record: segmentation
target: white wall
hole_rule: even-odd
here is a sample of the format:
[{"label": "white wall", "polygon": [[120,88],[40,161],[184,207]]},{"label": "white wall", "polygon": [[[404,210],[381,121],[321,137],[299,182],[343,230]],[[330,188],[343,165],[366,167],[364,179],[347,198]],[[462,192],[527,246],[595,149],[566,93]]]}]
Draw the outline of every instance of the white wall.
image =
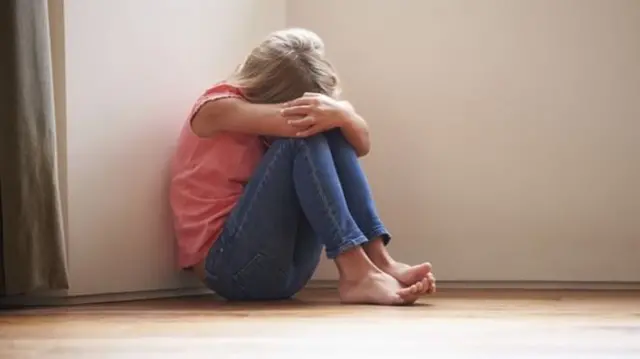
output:
[{"label": "white wall", "polygon": [[[292,0],[287,3],[288,25],[309,27],[324,37],[329,53],[344,77],[347,96],[370,122],[373,130],[373,150],[365,165],[383,217],[396,238],[390,249],[401,259],[414,263],[427,258],[434,263],[441,280],[640,281],[640,2],[632,0],[398,0]],[[325,262],[316,278],[333,278],[335,273]]]},{"label": "white wall", "polygon": [[229,73],[253,45],[267,33],[285,25],[284,0],[65,0],[64,5],[66,108],[66,147],[69,263],[72,295],[164,289],[185,285],[176,272],[171,226],[166,195],[168,162],[180,128],[190,107],[203,90]]}]

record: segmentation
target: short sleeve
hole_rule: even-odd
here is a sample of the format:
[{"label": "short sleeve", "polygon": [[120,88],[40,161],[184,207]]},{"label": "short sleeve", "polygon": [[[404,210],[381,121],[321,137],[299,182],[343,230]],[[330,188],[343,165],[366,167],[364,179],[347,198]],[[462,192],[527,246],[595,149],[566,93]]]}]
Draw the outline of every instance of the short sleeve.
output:
[{"label": "short sleeve", "polygon": [[243,97],[238,89],[229,85],[221,84],[213,87],[208,90],[197,100],[192,109],[191,113],[189,117],[189,123],[198,112],[206,103],[223,99],[230,98],[243,98]]}]

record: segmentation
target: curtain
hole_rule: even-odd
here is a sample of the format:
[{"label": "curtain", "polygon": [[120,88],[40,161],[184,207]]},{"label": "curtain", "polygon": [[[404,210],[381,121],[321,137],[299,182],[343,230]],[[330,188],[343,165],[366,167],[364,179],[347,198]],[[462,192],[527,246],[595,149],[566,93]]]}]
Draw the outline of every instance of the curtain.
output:
[{"label": "curtain", "polygon": [[68,289],[68,274],[66,262],[62,215],[58,183],[50,37],[47,0],[1,0],[0,5],[0,175],[1,227],[0,274],[4,275],[0,283],[0,292],[4,295],[28,294],[38,291]]}]

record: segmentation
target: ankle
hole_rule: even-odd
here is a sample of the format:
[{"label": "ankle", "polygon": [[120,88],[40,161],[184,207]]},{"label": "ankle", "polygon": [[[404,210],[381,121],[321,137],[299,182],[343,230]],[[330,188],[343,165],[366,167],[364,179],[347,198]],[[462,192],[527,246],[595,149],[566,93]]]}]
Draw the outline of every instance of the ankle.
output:
[{"label": "ankle", "polygon": [[377,267],[386,272],[389,268],[393,267],[396,263],[396,261],[389,257],[375,257],[370,259],[372,260],[372,261]]},{"label": "ankle", "polygon": [[388,252],[381,238],[376,238],[367,243],[364,247],[365,252],[372,262],[379,268],[384,269],[393,266],[395,263],[395,261]]},{"label": "ankle", "polygon": [[362,247],[358,246],[339,255],[335,260],[336,265],[338,269],[340,280],[349,281],[358,281],[365,277],[373,275],[373,274],[382,272],[369,258]]}]

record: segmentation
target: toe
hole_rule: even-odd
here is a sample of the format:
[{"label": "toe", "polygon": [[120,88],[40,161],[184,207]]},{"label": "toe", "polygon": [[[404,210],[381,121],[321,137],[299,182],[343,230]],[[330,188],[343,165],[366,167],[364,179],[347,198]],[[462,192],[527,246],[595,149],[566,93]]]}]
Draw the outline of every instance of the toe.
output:
[{"label": "toe", "polygon": [[422,287],[421,294],[428,293],[430,289],[431,285],[429,279],[427,278],[423,278],[422,282],[421,280]]},{"label": "toe", "polygon": [[420,282],[414,283],[416,284],[411,287],[415,287],[415,289],[414,293],[418,294],[424,292],[425,289],[422,281],[418,281]]},{"label": "toe", "polygon": [[414,303],[419,299],[420,295],[415,293],[411,291],[412,286],[404,289],[398,292],[398,295],[401,299],[401,303],[398,304],[406,305],[410,305]]},{"label": "toe", "polygon": [[430,294],[435,293],[436,289],[436,280],[434,275],[432,274],[434,273],[429,273],[427,277],[429,284],[428,293]]},{"label": "toe", "polygon": [[415,275],[423,276],[431,272],[432,268],[432,267],[431,263],[427,262],[423,263],[415,266],[413,266],[413,271]]},{"label": "toe", "polygon": [[426,262],[421,265],[429,272],[433,271],[432,270],[432,265],[430,262]]},{"label": "toe", "polygon": [[405,285],[408,286],[420,281],[431,271],[431,263],[423,263],[421,264],[406,268],[402,274],[397,277],[398,280]]},{"label": "toe", "polygon": [[412,285],[404,288],[400,288],[397,292],[397,294],[403,297],[408,296],[414,294],[416,289],[415,285]]},{"label": "toe", "polygon": [[417,282],[410,286],[412,295],[413,294],[418,294],[421,290],[421,283],[419,282]]}]

